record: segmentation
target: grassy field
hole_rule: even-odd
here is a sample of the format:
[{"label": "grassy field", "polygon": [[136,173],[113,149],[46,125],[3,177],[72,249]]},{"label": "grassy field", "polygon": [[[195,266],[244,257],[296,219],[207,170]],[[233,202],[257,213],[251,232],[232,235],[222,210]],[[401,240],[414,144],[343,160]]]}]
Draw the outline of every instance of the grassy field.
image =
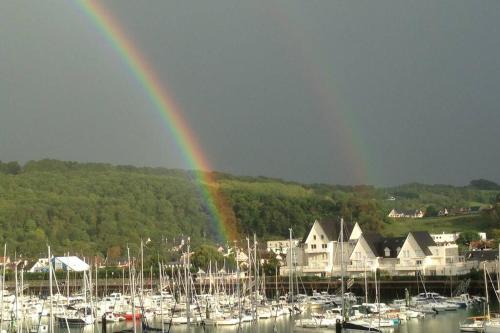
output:
[{"label": "grassy field", "polygon": [[402,236],[406,235],[409,231],[426,231],[433,233],[471,231],[482,232],[486,231],[486,222],[481,215],[467,215],[465,216],[437,217],[433,218],[411,219],[394,219],[389,223],[385,224],[383,232],[385,235]]}]

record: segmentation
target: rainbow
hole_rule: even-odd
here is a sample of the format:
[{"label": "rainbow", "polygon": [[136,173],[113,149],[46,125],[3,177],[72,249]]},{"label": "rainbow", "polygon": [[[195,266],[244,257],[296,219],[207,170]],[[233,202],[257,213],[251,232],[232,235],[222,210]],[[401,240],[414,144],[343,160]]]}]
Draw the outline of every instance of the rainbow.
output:
[{"label": "rainbow", "polygon": [[349,112],[351,108],[348,100],[338,95],[340,82],[335,79],[335,68],[331,67],[332,59],[326,59],[321,51],[312,42],[315,38],[307,33],[308,29],[301,24],[306,8],[301,8],[302,2],[286,2],[278,7],[271,2],[262,2],[267,6],[263,12],[270,15],[270,19],[280,27],[286,35],[292,48],[302,60],[303,74],[304,80],[308,83],[316,104],[324,115],[323,124],[330,124],[332,133],[337,134],[331,140],[341,140],[339,153],[350,165],[350,173],[354,181],[359,185],[377,183],[378,178],[374,170],[374,166],[370,161],[374,160],[368,148],[369,144],[365,139],[363,133],[360,129],[359,120],[355,118],[355,112]]},{"label": "rainbow", "polygon": [[193,170],[196,176],[200,191],[207,205],[212,220],[213,228],[219,241],[236,240],[237,233],[234,215],[221,194],[213,175],[210,165],[201,148],[195,135],[183,117],[180,109],[163,85],[155,73],[154,69],[140,51],[128,37],[124,30],[109,12],[96,0],[76,0],[79,5],[96,26],[101,30],[102,34],[111,45],[154,106],[179,147],[189,168]]}]

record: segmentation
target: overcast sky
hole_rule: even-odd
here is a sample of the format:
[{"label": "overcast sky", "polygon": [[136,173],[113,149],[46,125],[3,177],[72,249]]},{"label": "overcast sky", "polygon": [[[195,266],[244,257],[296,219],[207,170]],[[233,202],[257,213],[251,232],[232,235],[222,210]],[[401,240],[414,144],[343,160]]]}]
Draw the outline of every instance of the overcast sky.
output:
[{"label": "overcast sky", "polygon": [[[381,0],[352,1],[288,0],[132,1],[104,1],[106,7],[149,61],[160,79],[168,86],[214,169],[242,175],[260,175],[307,182],[386,185],[413,182],[462,184],[479,177],[500,181],[500,1],[441,0],[391,1]],[[1,1],[0,8],[0,160],[28,160],[46,158],[180,168],[187,167],[172,137],[152,104],[115,51],[102,36],[101,32],[75,3],[66,1],[16,1]]]}]

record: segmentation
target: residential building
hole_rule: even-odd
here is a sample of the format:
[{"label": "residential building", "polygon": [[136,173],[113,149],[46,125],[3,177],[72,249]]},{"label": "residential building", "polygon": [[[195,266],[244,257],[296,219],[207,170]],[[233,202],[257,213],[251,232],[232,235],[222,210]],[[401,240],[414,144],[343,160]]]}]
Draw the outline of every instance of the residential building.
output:
[{"label": "residential building", "polygon": [[473,266],[473,263],[466,263],[464,256],[459,255],[458,246],[455,244],[436,244],[428,232],[424,231],[415,231],[409,233],[398,255],[399,262],[396,266],[396,275],[413,275],[419,272],[423,275],[459,275],[468,273]]},{"label": "residential building", "polygon": [[[341,225],[340,221],[318,221],[316,220],[308,232],[304,237],[299,248],[294,249],[292,257],[294,268],[297,273],[303,275],[315,275],[320,276],[335,275],[339,275],[341,270],[341,259],[342,257],[346,268],[350,262],[349,258],[360,233],[359,225],[353,227],[348,224],[344,224],[344,240],[343,247],[340,242],[340,233]],[[288,275],[290,263],[287,259],[287,265],[281,268],[281,275]],[[343,248],[343,255],[340,253]]]},{"label": "residential building", "polygon": [[0,256],[0,265],[2,268],[4,264],[7,265],[8,265],[12,262],[11,261],[9,256],[6,257]]},{"label": "residential building", "polygon": [[392,209],[388,215],[388,217],[395,218],[422,218],[424,217],[424,213],[421,209],[415,210],[401,210]]},{"label": "residential building", "polygon": [[48,271],[48,267],[49,259],[47,258],[40,258],[31,265],[27,267],[26,266],[26,271],[31,273],[38,272],[46,272]]},{"label": "residential building", "polygon": [[[286,254],[290,246],[290,240],[288,239],[282,239],[278,240],[273,240],[267,241],[266,246],[267,251],[269,252],[273,252],[276,254]],[[299,245],[300,241],[299,239],[292,239],[291,241],[293,247],[297,247]]]},{"label": "residential building", "polygon": [[[343,257],[346,273],[351,276],[359,276],[365,273],[378,271],[390,275],[414,275],[418,273],[425,275],[461,275],[469,273],[472,268],[479,269],[480,253],[488,253],[488,261],[498,253],[490,254],[486,251],[474,251],[467,258],[459,253],[458,246],[455,241],[460,233],[438,234],[430,234],[426,231],[414,231],[409,233],[404,237],[385,237],[376,233],[363,233],[360,227],[357,223],[353,226],[346,225],[344,232],[344,242],[342,247],[340,241],[340,223],[335,221],[315,221],[299,245],[287,253],[280,271],[281,275],[288,275],[291,267],[298,275],[335,276],[341,275],[341,259]],[[341,247],[345,250],[341,256]]]},{"label": "residential building", "polygon": [[389,274],[394,274],[398,259],[397,257],[402,247],[406,237],[384,237],[376,233],[369,234],[371,233],[363,234],[358,239],[350,257],[351,264],[348,267],[348,273],[356,275],[361,275],[365,272],[375,272],[377,269],[385,272]]},{"label": "residential building", "polygon": [[[433,238],[434,242],[438,244],[447,243],[455,243],[459,236],[460,236],[460,232],[450,233],[443,233],[445,232],[438,234],[431,234],[432,239]],[[485,232],[478,232],[481,241],[485,241],[487,240]]]},{"label": "residential building", "polygon": [[465,254],[466,261],[473,263],[475,269],[480,270],[486,267],[489,273],[498,272],[500,262],[499,261],[499,250],[473,250],[475,251],[470,251]]},{"label": "residential building", "polygon": [[458,238],[460,233],[456,232],[457,233],[443,233],[445,232],[438,234],[430,234],[432,238],[436,244],[451,243],[455,243],[455,242]]},{"label": "residential building", "polygon": [[448,216],[449,214],[449,212],[447,208],[445,208],[438,211],[438,216],[442,217],[443,216]]}]

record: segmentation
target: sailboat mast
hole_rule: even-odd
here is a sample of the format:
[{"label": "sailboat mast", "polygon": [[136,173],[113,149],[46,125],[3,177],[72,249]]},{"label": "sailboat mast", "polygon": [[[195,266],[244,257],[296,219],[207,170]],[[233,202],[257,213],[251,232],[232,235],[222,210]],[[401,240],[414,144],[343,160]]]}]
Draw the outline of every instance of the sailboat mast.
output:
[{"label": "sailboat mast", "polygon": [[485,293],[486,301],[487,313],[488,319],[490,316],[490,308],[489,299],[488,284],[487,277],[486,264],[484,261],[483,266],[484,277],[485,289]]},{"label": "sailboat mast", "polygon": [[134,275],[135,273],[132,267],[130,259],[130,250],[128,246],[127,247],[127,252],[129,271],[129,281],[131,285],[131,302],[132,312],[131,310],[133,325],[133,333],[137,333],[136,321],[135,306],[135,290]]},{"label": "sailboat mast", "polygon": [[343,260],[344,251],[343,247],[344,245],[343,230],[343,226],[344,222],[342,217],[341,220],[340,231],[341,253],[340,257],[341,271],[341,298],[342,312],[342,316],[345,320],[346,316],[345,305],[344,293],[345,295],[344,276],[344,258]]},{"label": "sailboat mast", "polygon": [[162,273],[162,265],[159,261],[158,263],[159,269],[159,279],[160,297],[160,315],[162,326],[161,331],[162,333],[164,332],[164,328],[163,309],[163,283],[162,278],[163,280]]},{"label": "sailboat mast", "polygon": [[141,277],[140,275],[141,281],[141,293],[140,291],[141,302],[143,302],[144,284],[144,245],[142,237],[141,240]]},{"label": "sailboat mast", "polygon": [[290,258],[289,263],[289,296],[292,303],[293,305],[294,282],[293,279],[293,260],[292,235],[292,228],[289,228],[289,246],[288,257]]},{"label": "sailboat mast", "polygon": [[254,232],[254,253],[253,257],[254,261],[255,289],[254,297],[255,301],[255,310],[254,308],[256,318],[258,318],[258,305],[259,285],[259,273],[257,267],[257,244],[256,235]]},{"label": "sailboat mast", "polygon": [[3,324],[3,320],[4,304],[3,302],[4,298],[5,280],[6,260],[6,242],[4,245],[3,263],[3,267],[2,280],[1,279],[2,284],[2,288],[0,296],[1,313],[0,314],[0,328],[1,328]]},{"label": "sailboat mast", "polygon": [[368,303],[368,289],[367,278],[366,263],[366,259],[365,257],[364,264],[364,275],[365,291],[365,303]]},{"label": "sailboat mast", "polygon": [[[18,269],[17,262],[15,262],[15,272],[14,270],[15,276],[15,317],[15,323],[17,326],[18,319],[19,321],[18,315],[19,317],[19,306],[18,299],[19,295],[18,282]],[[22,330],[22,325],[20,327]],[[17,261],[17,259],[14,260]]]},{"label": "sailboat mast", "polygon": [[498,254],[497,271],[497,293],[500,293],[500,244],[499,242],[498,250]]},{"label": "sailboat mast", "polygon": [[186,262],[187,260],[186,269],[186,282],[185,280],[186,286],[185,285],[186,293],[186,305],[187,321],[187,325],[189,328],[191,319],[190,306],[191,299],[190,282],[190,270],[189,272],[190,266],[190,239],[188,236],[187,243],[187,257]]},{"label": "sailboat mast", "polygon": [[[238,316],[239,320],[238,325],[238,331],[240,330],[241,326],[242,312],[241,303],[241,299],[240,280],[240,274],[239,265],[237,261],[236,264],[236,275],[237,289],[238,309]],[[235,243],[235,253],[237,258],[238,258],[239,252],[239,250]]]},{"label": "sailboat mast", "polygon": [[50,297],[49,300],[50,304],[49,323],[49,329],[50,329],[49,333],[53,333],[54,332],[53,311],[53,305],[52,280],[52,268],[51,255],[50,246],[48,246],[48,254],[49,274],[49,293]]}]

